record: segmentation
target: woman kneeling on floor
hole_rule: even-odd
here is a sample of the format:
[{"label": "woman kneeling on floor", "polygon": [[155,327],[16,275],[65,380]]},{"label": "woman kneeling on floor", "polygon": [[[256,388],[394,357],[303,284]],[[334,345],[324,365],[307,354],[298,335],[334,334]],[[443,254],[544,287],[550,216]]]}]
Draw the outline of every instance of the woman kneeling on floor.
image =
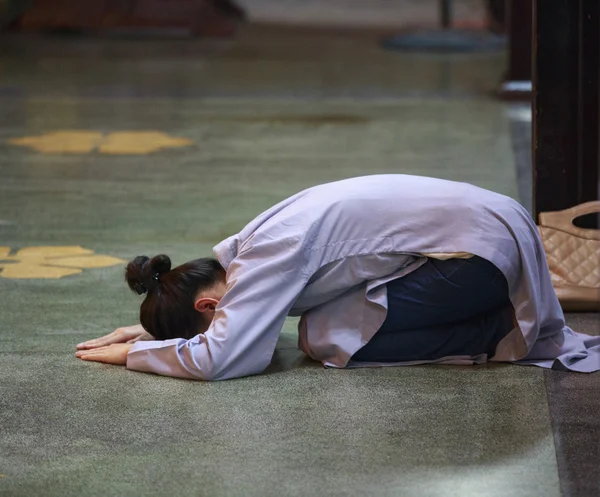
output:
[{"label": "woman kneeling on floor", "polygon": [[287,199],[258,216],[240,232],[214,247],[216,259],[198,259],[172,269],[168,256],[138,257],[127,265],[126,280],[137,294],[147,293],[140,310],[140,325],[119,329],[103,337],[77,345],[80,359],[123,365],[134,370],[190,379],[221,380],[261,373],[270,363],[286,316],[299,316],[299,349],[330,368],[423,364],[480,364],[488,361],[509,362],[585,372],[600,370],[600,338],[577,333],[568,328],[553,288],[536,225],[523,207],[510,198],[466,184],[421,177],[401,175],[377,175],[340,181],[310,188]]}]

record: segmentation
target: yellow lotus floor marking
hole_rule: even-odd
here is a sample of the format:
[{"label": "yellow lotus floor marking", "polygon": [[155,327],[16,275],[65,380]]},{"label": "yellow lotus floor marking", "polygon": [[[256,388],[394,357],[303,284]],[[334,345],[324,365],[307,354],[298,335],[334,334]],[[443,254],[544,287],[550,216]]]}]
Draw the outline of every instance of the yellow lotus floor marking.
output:
[{"label": "yellow lotus floor marking", "polygon": [[10,255],[10,247],[0,247],[0,277],[14,279],[31,279],[35,278],[54,279],[81,273],[82,269],[108,267],[127,262],[111,256],[95,255],[93,251],[79,246],[39,246],[37,247],[28,247],[18,250],[15,255]]},{"label": "yellow lotus floor marking", "polygon": [[126,132],[112,133],[106,136],[105,140],[99,145],[98,149],[100,153],[109,154],[145,154],[156,151],[161,149],[177,147],[184,147],[192,144],[191,140],[173,137],[160,132],[152,132]]},{"label": "yellow lotus floor marking", "polygon": [[100,132],[76,130],[61,130],[40,135],[9,139],[9,143],[19,146],[27,147],[44,154],[87,154],[96,150],[100,153],[106,154],[141,155],[152,153],[163,149],[184,147],[194,144],[190,139],[174,137],[160,131],[127,131],[104,134]]},{"label": "yellow lotus floor marking", "polygon": [[101,143],[103,136],[102,132],[74,131],[65,130],[65,131],[50,132],[43,135],[11,139],[8,142],[12,144],[31,148],[42,153],[65,154],[69,153],[80,154],[90,153]]}]

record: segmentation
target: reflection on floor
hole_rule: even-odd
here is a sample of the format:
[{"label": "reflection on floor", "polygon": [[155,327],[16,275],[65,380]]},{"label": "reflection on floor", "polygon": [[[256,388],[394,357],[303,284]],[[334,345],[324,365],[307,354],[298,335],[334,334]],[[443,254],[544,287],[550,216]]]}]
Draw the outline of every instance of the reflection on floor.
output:
[{"label": "reflection on floor", "polygon": [[[598,419],[568,405],[598,412],[598,375],[580,376],[512,366],[395,368],[351,371],[325,370],[297,351],[293,319],[287,323],[272,364],[263,376],[212,384],[160,378],[74,359],[74,343],[136,321],[139,301],[122,282],[122,265],[107,262],[166,252],[177,262],[208,254],[212,246],[276,201],[310,185],[356,175],[389,172],[421,174],[468,181],[518,198],[519,192],[506,108],[486,95],[500,78],[504,63],[502,55],[424,57],[379,51],[376,33],[296,31],[248,27],[235,42],[5,39],[1,41],[0,134],[0,264],[5,272],[11,257],[37,246],[89,249],[62,269],[77,268],[77,273],[59,278],[0,278],[3,305],[0,312],[0,427],[0,494],[5,495],[229,495],[262,496],[297,495],[534,496],[593,495],[598,456]],[[578,330],[597,333],[598,316],[570,316]],[[149,148],[139,134],[156,133],[181,146]],[[111,136],[128,137],[116,151],[102,151]],[[84,258],[93,253],[115,259],[88,266]]]}]

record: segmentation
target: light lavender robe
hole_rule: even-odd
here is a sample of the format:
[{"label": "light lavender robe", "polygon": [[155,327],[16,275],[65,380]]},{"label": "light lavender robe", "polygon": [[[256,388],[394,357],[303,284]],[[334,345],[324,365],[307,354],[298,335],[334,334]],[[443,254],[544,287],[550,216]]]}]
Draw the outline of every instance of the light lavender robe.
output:
[{"label": "light lavender robe", "polygon": [[[170,376],[207,380],[219,380],[260,373],[269,365],[286,315],[302,315],[299,327],[299,347],[309,355],[330,367],[358,366],[349,362],[352,355],[368,342],[385,320],[387,309],[386,282],[412,272],[427,260],[422,254],[468,252],[493,262],[506,276],[518,324],[499,344],[491,361],[505,361],[588,372],[600,370],[600,338],[576,333],[565,325],[564,317],[551,283],[543,248],[534,221],[522,206],[510,198],[466,184],[406,175],[379,175],[351,179],[313,187],[283,201],[257,217],[240,232],[217,245],[213,251],[227,272],[227,291],[217,308],[213,322],[207,331],[189,340],[177,339],[136,343],[128,354],[127,368]],[[447,357],[433,362],[457,364],[483,363],[489,358],[481,355],[476,357]]]}]

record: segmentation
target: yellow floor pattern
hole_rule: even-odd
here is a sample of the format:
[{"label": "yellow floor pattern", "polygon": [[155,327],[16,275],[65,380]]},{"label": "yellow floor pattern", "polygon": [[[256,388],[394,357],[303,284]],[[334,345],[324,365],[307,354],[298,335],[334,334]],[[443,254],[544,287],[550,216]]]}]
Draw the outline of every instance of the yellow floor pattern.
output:
[{"label": "yellow floor pattern", "polygon": [[158,131],[124,131],[105,134],[100,132],[80,130],[59,130],[36,136],[29,136],[7,140],[12,144],[30,148],[38,152],[46,154],[87,154],[96,150],[103,154],[126,155],[140,155],[152,153],[163,149],[190,146],[193,142],[189,139],[174,137]]},{"label": "yellow floor pattern", "polygon": [[17,251],[15,255],[10,255],[10,247],[0,247],[0,278],[31,279],[35,278],[54,279],[81,273],[84,268],[97,268],[108,267],[124,263],[125,261],[111,256],[101,255],[95,255],[93,251],[77,246],[39,246],[35,247],[26,247]]}]

